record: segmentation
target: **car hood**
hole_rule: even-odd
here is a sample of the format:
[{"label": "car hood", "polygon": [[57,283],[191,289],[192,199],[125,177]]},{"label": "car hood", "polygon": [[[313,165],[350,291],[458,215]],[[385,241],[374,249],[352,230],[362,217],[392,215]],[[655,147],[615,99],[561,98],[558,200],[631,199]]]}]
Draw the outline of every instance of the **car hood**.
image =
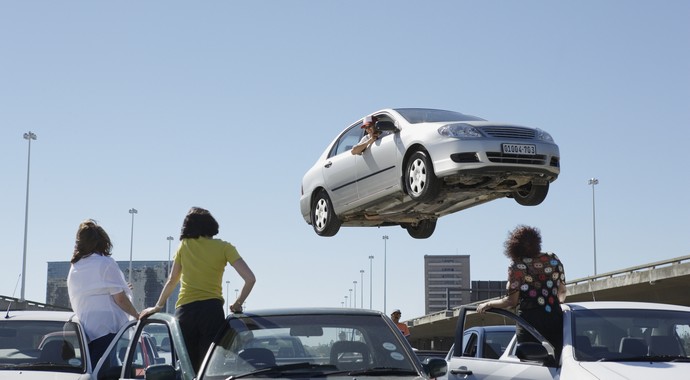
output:
[{"label": "car hood", "polygon": [[88,380],[92,379],[91,374],[83,374],[62,372],[46,371],[13,370],[2,370],[0,373],[0,379],[27,380],[69,380]]},{"label": "car hood", "polygon": [[593,378],[605,380],[630,379],[653,379],[659,377],[659,370],[663,369],[663,379],[683,379],[687,378],[690,367],[690,363],[676,362],[581,362],[580,366],[588,372],[593,375]]}]

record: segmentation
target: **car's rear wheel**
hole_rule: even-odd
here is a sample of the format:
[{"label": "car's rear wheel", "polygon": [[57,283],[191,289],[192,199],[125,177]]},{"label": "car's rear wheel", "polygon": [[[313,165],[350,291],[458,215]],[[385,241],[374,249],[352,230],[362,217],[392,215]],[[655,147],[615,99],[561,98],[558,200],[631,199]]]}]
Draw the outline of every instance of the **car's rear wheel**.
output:
[{"label": "car's rear wheel", "polygon": [[405,186],[407,194],[414,200],[420,202],[426,202],[434,200],[437,196],[440,190],[440,183],[434,172],[432,163],[426,152],[421,150],[413,153],[408,160],[404,174]]},{"label": "car's rear wheel", "polygon": [[420,221],[416,224],[404,224],[403,226],[407,231],[410,236],[416,239],[424,239],[428,238],[432,235],[436,228],[437,220],[435,219],[425,219]]},{"label": "car's rear wheel", "polygon": [[517,191],[513,192],[512,196],[518,204],[525,206],[535,206],[541,204],[545,199],[548,193],[549,189],[549,183],[547,182],[544,184],[537,184],[531,183],[526,185],[522,187]]},{"label": "car's rear wheel", "polygon": [[325,237],[333,236],[340,230],[341,222],[335,214],[330,198],[325,190],[321,190],[314,199],[312,203],[311,214],[311,223],[315,232],[320,236],[327,236]]}]

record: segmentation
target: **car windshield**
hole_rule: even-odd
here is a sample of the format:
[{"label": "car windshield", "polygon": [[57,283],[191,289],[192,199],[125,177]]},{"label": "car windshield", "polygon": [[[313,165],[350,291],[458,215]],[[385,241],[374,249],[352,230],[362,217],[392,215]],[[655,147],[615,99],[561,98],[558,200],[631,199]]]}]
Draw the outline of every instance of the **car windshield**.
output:
[{"label": "car windshield", "polygon": [[47,371],[81,373],[85,372],[85,363],[81,337],[77,324],[71,322],[10,320],[0,320],[0,370]]},{"label": "car windshield", "polygon": [[230,326],[212,350],[210,360],[204,368],[203,379],[217,379],[249,377],[322,377],[346,374],[400,376],[418,376],[408,348],[404,347],[401,337],[379,315],[319,315],[252,316],[230,319]]},{"label": "car windshield", "polygon": [[394,109],[411,124],[430,122],[451,122],[474,121],[485,121],[481,118],[452,111],[431,109],[409,108]]},{"label": "car windshield", "polygon": [[573,329],[575,356],[577,360],[586,361],[685,360],[690,350],[690,313],[678,311],[639,309],[592,309],[590,310],[575,310],[573,314],[574,322]]}]

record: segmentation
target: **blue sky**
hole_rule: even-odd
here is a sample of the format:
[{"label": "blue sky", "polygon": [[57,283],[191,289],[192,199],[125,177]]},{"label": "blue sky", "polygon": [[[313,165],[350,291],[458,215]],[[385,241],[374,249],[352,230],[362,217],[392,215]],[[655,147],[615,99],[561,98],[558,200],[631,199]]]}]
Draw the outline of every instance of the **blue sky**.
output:
[{"label": "blue sky", "polygon": [[[541,228],[544,250],[556,252],[564,262],[569,280],[593,275],[592,189],[587,180],[596,176],[597,269],[599,273],[690,254],[687,151],[690,121],[690,2],[670,1],[473,2],[467,1],[268,1],[140,2],[44,1],[0,2],[0,237],[4,271],[0,279],[0,294],[12,296],[21,270],[27,166],[27,130],[39,135],[32,144],[27,256],[26,299],[44,302],[47,262],[70,260],[77,226],[84,218],[96,218],[113,238],[115,259],[129,261],[131,222],[130,207],[139,210],[134,221],[133,255],[135,260],[167,260],[169,235],[177,237],[184,215],[191,206],[208,207],[221,224],[220,237],[233,243],[258,276],[258,283],[246,307],[340,306],[357,280],[357,304],[361,303],[361,268],[364,272],[364,305],[369,306],[369,254],[373,259],[373,308],[383,310],[384,235],[390,236],[386,243],[387,311],[401,307],[404,319],[424,315],[423,255],[471,254],[471,280],[504,280],[508,263],[501,246],[509,230],[521,223]],[[441,218],[432,238],[414,241],[402,228],[344,228],[333,238],[318,237],[302,219],[298,206],[301,177],[337,133],[364,115],[386,107],[425,107],[455,110],[493,120],[539,127],[551,133],[561,148],[562,171],[543,204],[525,208],[507,198]],[[239,277],[228,267],[231,292],[240,285]]]}]

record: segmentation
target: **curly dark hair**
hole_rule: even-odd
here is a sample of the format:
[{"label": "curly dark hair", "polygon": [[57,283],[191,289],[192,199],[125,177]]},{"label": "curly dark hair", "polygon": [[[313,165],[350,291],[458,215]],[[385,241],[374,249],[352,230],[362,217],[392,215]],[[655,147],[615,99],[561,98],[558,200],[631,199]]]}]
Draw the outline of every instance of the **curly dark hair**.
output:
[{"label": "curly dark hair", "polygon": [[542,240],[540,230],[534,227],[522,225],[518,225],[514,230],[509,233],[508,239],[504,242],[505,255],[512,260],[528,257],[537,257],[541,252],[541,246]]},{"label": "curly dark hair", "polygon": [[198,207],[192,207],[189,211],[184,220],[180,236],[180,240],[188,238],[194,239],[201,237],[212,237],[218,234],[219,230],[219,225],[215,219],[208,210]]},{"label": "curly dark hair", "polygon": [[104,256],[111,256],[112,244],[107,232],[94,220],[88,219],[80,223],[76,236],[76,240],[73,255],[70,262],[73,264],[77,262],[81,259],[94,253],[98,253]]}]

